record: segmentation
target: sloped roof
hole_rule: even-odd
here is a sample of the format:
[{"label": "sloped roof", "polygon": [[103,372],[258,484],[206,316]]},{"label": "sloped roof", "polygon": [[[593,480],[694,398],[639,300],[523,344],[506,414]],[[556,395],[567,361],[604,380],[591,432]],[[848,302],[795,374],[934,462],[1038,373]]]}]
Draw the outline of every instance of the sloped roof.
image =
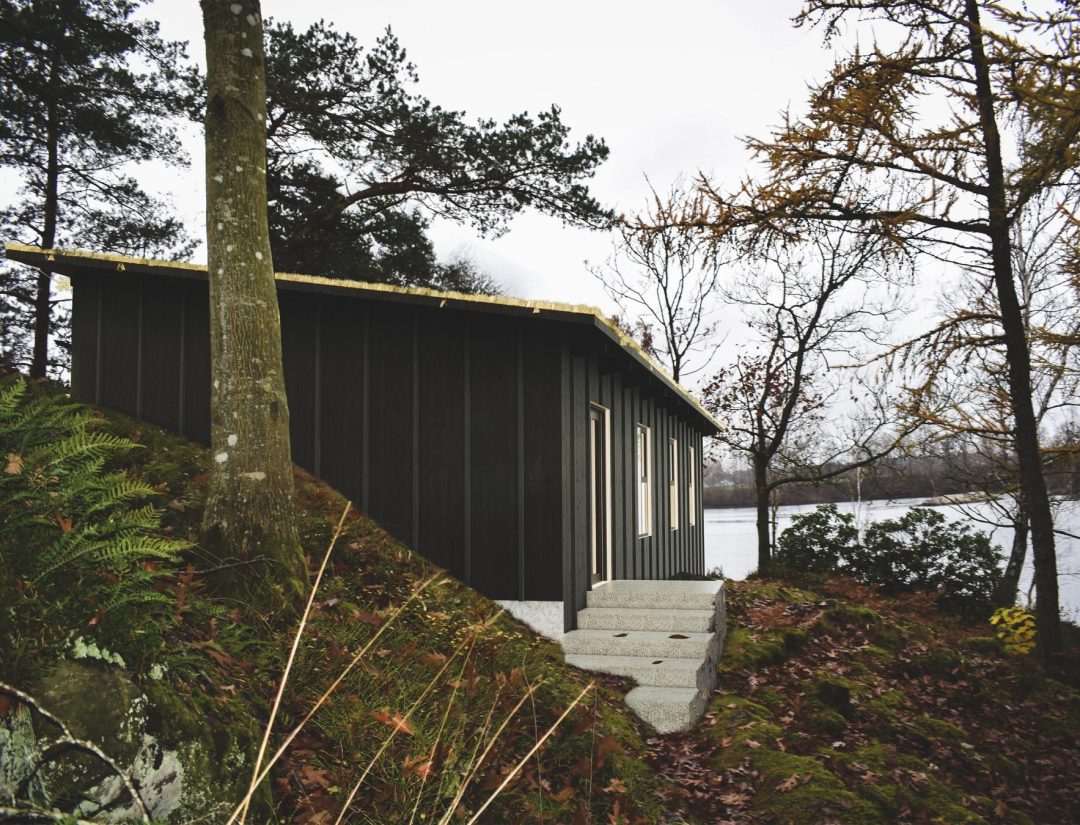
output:
[{"label": "sloped roof", "polygon": [[[280,289],[346,294],[369,299],[405,302],[514,315],[529,315],[554,320],[584,322],[599,330],[688,405],[714,432],[722,429],[720,423],[706,411],[692,394],[678,383],[628,336],[596,308],[588,305],[526,300],[508,297],[466,293],[345,280],[290,273],[275,273]],[[91,270],[177,277],[204,280],[208,278],[206,265],[177,261],[167,261],[81,250],[47,250],[14,242],[6,242],[7,259],[35,266],[48,266],[50,270],[62,274]]]}]

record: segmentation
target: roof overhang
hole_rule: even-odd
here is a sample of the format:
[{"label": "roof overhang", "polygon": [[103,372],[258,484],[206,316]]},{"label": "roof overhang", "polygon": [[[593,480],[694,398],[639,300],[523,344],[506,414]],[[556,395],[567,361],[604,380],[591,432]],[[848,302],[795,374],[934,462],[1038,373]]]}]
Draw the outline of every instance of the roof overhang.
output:
[{"label": "roof overhang", "polygon": [[[630,338],[595,307],[485,295],[468,294],[284,273],[276,273],[278,288],[283,290],[341,295],[365,299],[522,317],[527,316],[588,325],[598,331],[625,353],[683,405],[692,416],[700,421],[705,435],[714,435],[722,429],[722,425],[706,411],[692,394],[679,384]],[[87,272],[132,274],[208,281],[207,266],[177,261],[166,261],[78,250],[48,250],[7,241],[5,246],[7,259],[71,277]]]}]

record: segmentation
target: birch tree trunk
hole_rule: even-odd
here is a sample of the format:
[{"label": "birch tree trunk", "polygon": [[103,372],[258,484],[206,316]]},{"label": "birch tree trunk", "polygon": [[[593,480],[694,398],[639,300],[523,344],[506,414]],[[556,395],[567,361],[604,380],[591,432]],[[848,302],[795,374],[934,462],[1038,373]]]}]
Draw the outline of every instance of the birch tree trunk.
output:
[{"label": "birch tree trunk", "polygon": [[224,584],[228,590],[264,593],[271,586],[287,600],[303,590],[306,576],[295,520],[295,498],[290,449],[289,418],[283,371],[279,314],[267,223],[265,61],[259,0],[201,0],[206,44],[208,93],[205,122],[207,221],[211,342],[211,440],[213,464],[201,536],[203,547],[224,562],[268,558],[268,567],[238,566]]}]

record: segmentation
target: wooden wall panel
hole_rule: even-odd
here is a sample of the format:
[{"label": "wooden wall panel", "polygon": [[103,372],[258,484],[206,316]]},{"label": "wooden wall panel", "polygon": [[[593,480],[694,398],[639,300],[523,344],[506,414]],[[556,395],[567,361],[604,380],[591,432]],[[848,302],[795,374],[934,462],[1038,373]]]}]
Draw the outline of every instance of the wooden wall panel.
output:
[{"label": "wooden wall panel", "polygon": [[412,378],[413,314],[409,309],[380,304],[369,313],[369,385],[368,412],[370,416],[369,451],[369,512],[383,527],[406,544],[412,542],[413,514],[413,382]]},{"label": "wooden wall panel", "polygon": [[513,324],[490,319],[478,319],[472,323],[470,333],[470,443],[470,492],[470,572],[473,586],[493,598],[520,599],[518,510],[517,373],[517,334]]},{"label": "wooden wall panel", "polygon": [[465,549],[466,532],[465,467],[465,324],[461,318],[438,313],[425,313],[420,316],[417,333],[419,362],[418,434],[419,464],[419,527],[416,549],[433,562],[444,567],[465,582],[469,581]]},{"label": "wooden wall panel", "polygon": [[182,407],[183,411],[182,433],[189,438],[208,444],[210,439],[210,360],[209,301],[207,284],[187,281],[184,288],[184,342],[182,350],[184,362],[184,377]]},{"label": "wooden wall panel", "polygon": [[319,298],[301,293],[279,292],[279,303],[284,371],[289,410],[291,449],[294,463],[318,475],[321,468],[316,465],[316,399],[319,382],[318,328]]},{"label": "wooden wall panel", "polygon": [[356,509],[362,509],[363,445],[363,417],[364,309],[360,301],[339,300],[324,301],[320,308],[320,344],[319,355],[321,376],[320,385],[320,476],[353,501]]},{"label": "wooden wall panel", "polygon": [[100,307],[100,279],[89,275],[73,279],[72,313],[71,324],[72,329],[71,382],[72,394],[75,399],[92,404],[96,401],[98,379],[98,318]]},{"label": "wooden wall panel", "polygon": [[562,598],[562,499],[561,366],[558,340],[540,330],[529,329],[522,338],[522,361],[524,384],[524,480],[525,600],[558,600]]},{"label": "wooden wall panel", "polygon": [[142,351],[140,362],[141,417],[149,422],[174,431],[179,431],[181,414],[180,404],[182,373],[181,345],[183,316],[182,307],[185,290],[183,281],[166,279],[144,284],[143,311]]},{"label": "wooden wall panel", "polygon": [[99,380],[100,392],[99,403],[130,415],[137,415],[138,399],[140,320],[140,283],[138,277],[117,275],[101,280],[101,347]]}]

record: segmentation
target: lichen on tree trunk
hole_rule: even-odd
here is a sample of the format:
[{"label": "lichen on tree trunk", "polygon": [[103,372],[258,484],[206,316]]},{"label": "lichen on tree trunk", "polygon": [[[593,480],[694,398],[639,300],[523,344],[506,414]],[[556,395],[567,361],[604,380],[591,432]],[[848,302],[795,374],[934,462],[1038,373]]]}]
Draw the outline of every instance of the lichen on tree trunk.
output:
[{"label": "lichen on tree trunk", "polygon": [[235,567],[225,581],[230,590],[259,592],[280,586],[287,600],[305,586],[305,568],[295,523],[295,498],[290,449],[289,414],[284,381],[278,305],[267,223],[265,58],[259,0],[202,0],[207,59],[207,103],[205,120],[207,223],[211,342],[211,446],[214,459],[202,528],[202,546],[222,561],[248,561],[265,556],[270,564]]}]

